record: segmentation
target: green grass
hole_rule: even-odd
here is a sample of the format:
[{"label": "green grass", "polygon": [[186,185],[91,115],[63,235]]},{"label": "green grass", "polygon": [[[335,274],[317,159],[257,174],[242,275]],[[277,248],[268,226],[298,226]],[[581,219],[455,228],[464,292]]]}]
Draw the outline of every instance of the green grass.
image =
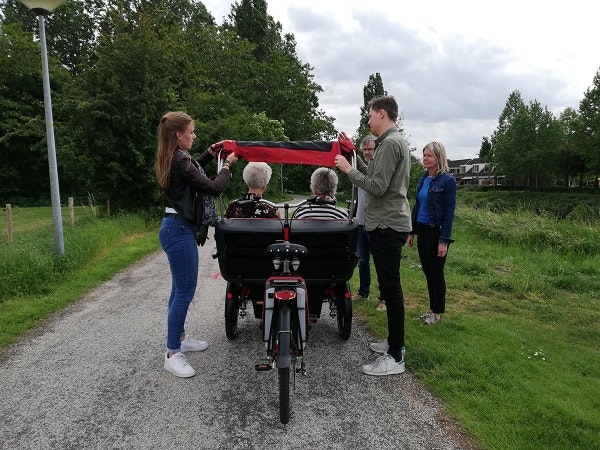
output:
[{"label": "green grass", "polygon": [[[407,309],[406,330],[407,365],[427,387],[440,396],[448,413],[455,417],[478,441],[483,449],[597,449],[600,433],[600,258],[598,250],[600,226],[581,223],[561,222],[545,215],[535,216],[525,212],[500,214],[459,205],[454,232],[456,242],[451,248],[446,268],[448,290],[446,314],[439,326],[425,327],[413,318],[428,309],[427,290],[415,249],[405,248],[401,271]],[[375,311],[376,300],[355,304],[355,311],[378,338],[385,338],[387,327],[385,315]],[[357,287],[358,279],[356,273],[351,284]]]},{"label": "green grass", "polygon": [[74,227],[64,225],[65,256],[61,257],[55,256],[54,235],[50,208],[26,208],[21,210],[22,217],[29,217],[38,227],[15,225],[15,238],[12,243],[0,242],[0,351],[18,338],[20,334],[36,325],[41,320],[79,299],[88,291],[111,278],[120,271],[159,247],[156,232],[156,223],[148,223],[141,217],[130,215],[100,219],[86,216],[81,209]]}]

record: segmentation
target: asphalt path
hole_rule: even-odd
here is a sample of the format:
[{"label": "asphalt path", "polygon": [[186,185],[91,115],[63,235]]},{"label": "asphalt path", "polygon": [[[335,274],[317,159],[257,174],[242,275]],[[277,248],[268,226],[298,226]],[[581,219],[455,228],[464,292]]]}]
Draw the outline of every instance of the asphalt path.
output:
[{"label": "asphalt path", "polygon": [[206,352],[188,354],[188,361],[196,370],[196,376],[188,379],[177,378],[163,369],[166,328],[166,303],[171,288],[167,257],[160,251],[150,255],[91,292],[79,301],[44,322],[6,350],[0,358],[0,449],[267,449],[474,449],[472,441],[442,410],[438,401],[421,385],[410,371],[410,348],[407,349],[407,373],[379,378],[362,375],[360,366],[376,357],[367,347],[372,338],[355,317],[351,338],[346,341],[339,339],[335,319],[328,316],[328,307],[324,304],[322,318],[312,327],[305,359],[308,371],[305,376],[298,375],[291,396],[290,423],[284,426],[278,422],[278,388],[276,371],[255,372],[254,363],[266,361],[257,319],[251,314],[240,322],[241,334],[234,342],[226,339],[224,327],[224,302],[225,282],[220,276],[217,262],[211,256],[214,251],[213,236],[200,251],[199,286],[188,315],[187,332],[210,343]]}]

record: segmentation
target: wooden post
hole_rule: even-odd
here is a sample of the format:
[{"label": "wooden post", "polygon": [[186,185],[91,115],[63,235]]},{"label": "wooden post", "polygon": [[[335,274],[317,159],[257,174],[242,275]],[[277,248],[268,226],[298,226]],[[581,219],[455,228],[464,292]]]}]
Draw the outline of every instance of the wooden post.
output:
[{"label": "wooden post", "polygon": [[69,218],[69,222],[71,226],[74,226],[74,212],[73,197],[68,197],[68,206]]},{"label": "wooden post", "polygon": [[106,212],[107,217],[110,217],[110,199],[107,199],[107,203]]},{"label": "wooden post", "polygon": [[9,243],[13,241],[13,234],[12,217],[12,213],[11,204],[6,204],[7,224],[8,241]]}]

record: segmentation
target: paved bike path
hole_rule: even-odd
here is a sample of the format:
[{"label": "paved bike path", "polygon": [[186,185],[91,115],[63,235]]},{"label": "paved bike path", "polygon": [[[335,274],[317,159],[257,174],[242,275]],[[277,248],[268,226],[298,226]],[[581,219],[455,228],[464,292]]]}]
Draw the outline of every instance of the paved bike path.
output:
[{"label": "paved bike path", "polygon": [[[209,349],[203,353],[188,353],[188,359],[198,374],[190,379],[178,379],[162,369],[166,322],[166,303],[170,287],[168,263],[162,251],[154,253],[129,268],[42,324],[4,352],[0,358],[0,449],[163,449],[184,448],[207,449],[355,449],[475,449],[465,433],[443,414],[436,399],[423,388],[411,373],[388,377],[369,377],[360,373],[360,366],[375,356],[366,347],[371,338],[355,319],[351,338],[345,342],[338,337],[335,320],[327,316],[328,307],[324,304],[322,319],[312,328],[305,359],[308,371],[306,376],[297,375],[295,390],[291,392],[291,421],[285,427],[278,422],[277,371],[255,372],[254,364],[265,359],[257,320],[251,315],[240,322],[241,333],[236,341],[228,341],[225,335],[223,298],[225,284],[213,259],[214,241],[212,237],[200,251],[199,287],[188,316],[187,333],[209,341]],[[408,348],[407,359],[410,367],[410,352]]]}]

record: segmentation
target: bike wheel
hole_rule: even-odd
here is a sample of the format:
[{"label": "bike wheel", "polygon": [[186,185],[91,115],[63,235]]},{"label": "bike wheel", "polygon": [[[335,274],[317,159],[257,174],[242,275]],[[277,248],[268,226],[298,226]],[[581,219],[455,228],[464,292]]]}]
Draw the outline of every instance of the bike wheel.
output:
[{"label": "bike wheel", "polygon": [[290,367],[278,369],[279,385],[279,399],[280,421],[282,424],[286,424],[289,422],[290,410],[289,400],[290,380]]},{"label": "bike wheel", "polygon": [[[239,304],[239,302],[234,295],[232,299],[225,298],[225,327],[226,335],[229,340],[233,340],[237,337],[238,333]],[[228,282],[227,292],[230,292],[230,286]]]},{"label": "bike wheel", "polygon": [[351,300],[344,297],[345,296],[341,296],[336,299],[337,307],[337,318],[338,332],[340,337],[345,340],[349,339],[351,334],[352,320],[352,304]]},{"label": "bike wheel", "polygon": [[279,388],[279,400],[280,422],[286,425],[289,421],[290,409],[290,401],[289,397],[290,385],[291,339],[291,313],[289,305],[283,302],[280,306],[279,315],[278,337],[279,341],[279,355],[276,359],[278,366]]}]

